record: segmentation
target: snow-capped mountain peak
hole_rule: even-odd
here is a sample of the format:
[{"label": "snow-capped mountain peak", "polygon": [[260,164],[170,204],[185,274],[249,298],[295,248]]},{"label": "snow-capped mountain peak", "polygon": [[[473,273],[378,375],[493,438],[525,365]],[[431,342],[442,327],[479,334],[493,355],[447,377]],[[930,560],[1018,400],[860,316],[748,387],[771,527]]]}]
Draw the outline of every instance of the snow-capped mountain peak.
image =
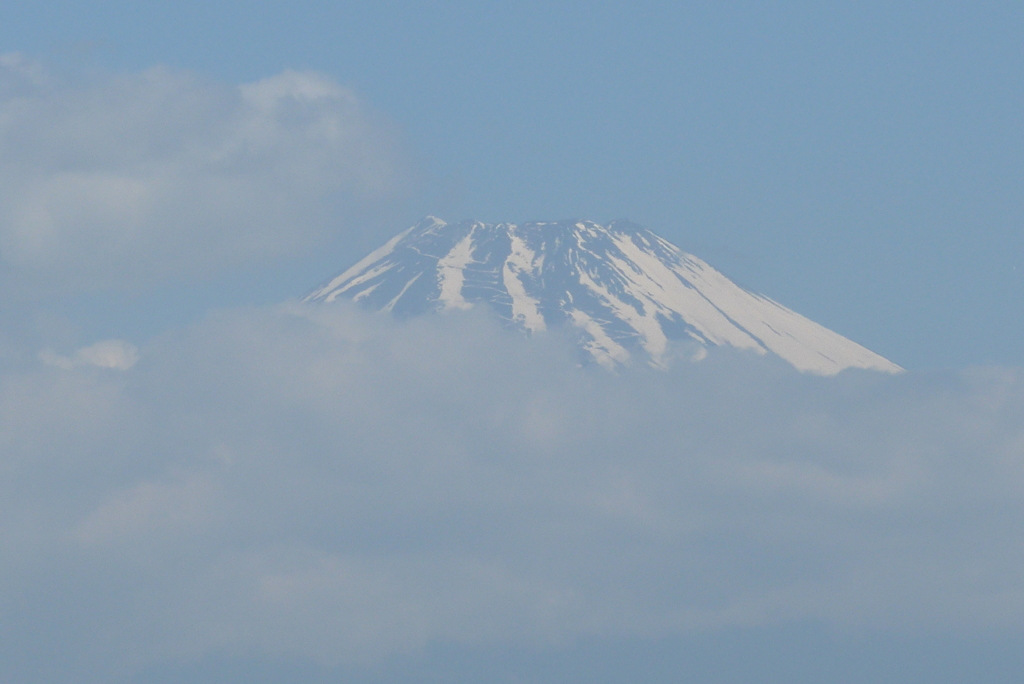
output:
[{"label": "snow-capped mountain peak", "polygon": [[604,226],[588,221],[539,222],[520,224],[449,223],[428,216],[307,296],[306,301],[330,302],[340,297],[403,316],[468,308],[485,301],[510,323],[535,335],[552,326],[571,325],[579,330],[583,348],[598,362],[607,366],[628,363],[638,356],[657,366],[663,364],[672,340],[695,341],[701,348],[725,345],[757,354],[775,354],[802,371],[828,375],[852,367],[899,373],[901,367],[764,296],[742,289],[699,258],[684,252],[649,230],[622,220]]}]

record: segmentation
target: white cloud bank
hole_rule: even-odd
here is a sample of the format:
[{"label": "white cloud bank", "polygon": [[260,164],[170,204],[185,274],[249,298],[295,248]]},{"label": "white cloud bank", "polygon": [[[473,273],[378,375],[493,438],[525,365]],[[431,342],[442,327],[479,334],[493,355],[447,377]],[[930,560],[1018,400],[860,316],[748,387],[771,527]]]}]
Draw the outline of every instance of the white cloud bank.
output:
[{"label": "white cloud bank", "polygon": [[56,78],[35,62],[11,54],[0,57],[0,289],[22,293],[62,293],[79,288],[132,287],[173,276],[201,275],[233,264],[264,261],[308,249],[326,231],[345,227],[342,215],[394,195],[402,175],[394,138],[353,93],[320,74],[289,71],[238,87],[209,82],[187,72],[158,67],[140,73],[106,74],[73,82]]},{"label": "white cloud bank", "polygon": [[827,379],[805,377],[779,365],[724,354],[663,373],[632,371],[617,376],[575,368],[571,346],[555,334],[527,340],[504,333],[483,317],[470,314],[397,323],[345,308],[289,306],[226,312],[145,345],[135,366],[115,374],[77,363],[7,368],[0,377],[0,681],[131,681],[136,672],[221,654],[305,659],[325,666],[377,663],[439,644],[471,648],[559,646],[590,638],[618,640],[810,622],[873,633],[1019,633],[1024,624],[1024,377],[1008,368],[894,377],[854,372]]}]

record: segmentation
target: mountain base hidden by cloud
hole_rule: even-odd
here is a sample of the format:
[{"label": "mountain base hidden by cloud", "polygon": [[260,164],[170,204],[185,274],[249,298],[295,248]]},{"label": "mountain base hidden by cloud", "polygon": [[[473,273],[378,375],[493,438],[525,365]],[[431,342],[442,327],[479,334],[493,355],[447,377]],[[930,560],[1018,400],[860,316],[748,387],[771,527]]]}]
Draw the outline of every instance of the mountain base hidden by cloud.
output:
[{"label": "mountain base hidden by cloud", "polygon": [[256,662],[287,679],[305,674],[373,681],[374,671],[410,681],[478,662],[493,682],[533,657],[550,664],[539,681],[598,643],[604,653],[657,652],[657,643],[718,643],[727,634],[757,634],[741,643],[769,645],[787,634],[850,634],[852,639],[1008,639],[1023,628],[1024,382],[1015,370],[988,368],[933,374],[848,371],[829,378],[801,373],[782,361],[712,347],[704,361],[673,363],[668,369],[576,367],[573,336],[553,330],[530,338],[508,333],[491,315],[475,310],[398,321],[339,302],[335,307],[301,304],[224,311],[135,348],[111,343],[43,358],[5,356],[0,378],[0,603],[3,607],[0,678],[13,681],[162,682],[178,674],[193,681],[230,681]]}]

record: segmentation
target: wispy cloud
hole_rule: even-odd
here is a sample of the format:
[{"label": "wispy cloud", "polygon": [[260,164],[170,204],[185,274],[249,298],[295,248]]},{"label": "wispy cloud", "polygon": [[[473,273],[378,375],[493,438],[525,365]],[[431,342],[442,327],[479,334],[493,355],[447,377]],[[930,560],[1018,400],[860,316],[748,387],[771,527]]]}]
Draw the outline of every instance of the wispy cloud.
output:
[{"label": "wispy cloud", "polygon": [[67,370],[80,366],[92,366],[120,370],[129,370],[138,360],[138,349],[133,345],[122,340],[104,340],[77,350],[70,356],[61,356],[48,349],[39,352],[38,357],[43,363]]},{"label": "wispy cloud", "polygon": [[137,73],[101,74],[70,81],[19,55],[0,56],[0,278],[0,288],[27,296],[37,292],[62,294],[74,288],[134,287],[168,277],[204,274],[231,264],[258,262],[308,249],[326,231],[345,227],[339,206],[352,210],[394,195],[402,181],[402,164],[396,140],[380,117],[371,113],[353,92],[318,73],[289,71],[237,87],[208,81],[194,74],[162,67]]}]

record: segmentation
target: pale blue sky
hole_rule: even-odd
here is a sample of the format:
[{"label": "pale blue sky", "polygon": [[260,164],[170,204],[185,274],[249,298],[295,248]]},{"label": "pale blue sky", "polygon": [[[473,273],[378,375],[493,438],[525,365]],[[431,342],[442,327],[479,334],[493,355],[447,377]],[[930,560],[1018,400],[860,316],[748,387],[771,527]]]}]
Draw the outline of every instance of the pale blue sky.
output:
[{"label": "pale blue sky", "polygon": [[[477,2],[214,3],[42,2],[5,3],[0,44],[56,68],[134,70],[161,64],[232,84],[255,80],[288,69],[317,70],[350,87],[393,124],[417,174],[414,187],[380,225],[334,249],[264,267],[260,285],[242,275],[234,288],[264,302],[294,294],[356,258],[381,238],[426,214],[493,221],[583,217],[601,221],[624,217],[640,222],[711,262],[729,275],[911,368],[1023,361],[1024,283],[1021,189],[1024,9],[1012,2],[481,3]],[[169,309],[200,310],[209,301],[235,303],[220,290],[162,301]]]}]

